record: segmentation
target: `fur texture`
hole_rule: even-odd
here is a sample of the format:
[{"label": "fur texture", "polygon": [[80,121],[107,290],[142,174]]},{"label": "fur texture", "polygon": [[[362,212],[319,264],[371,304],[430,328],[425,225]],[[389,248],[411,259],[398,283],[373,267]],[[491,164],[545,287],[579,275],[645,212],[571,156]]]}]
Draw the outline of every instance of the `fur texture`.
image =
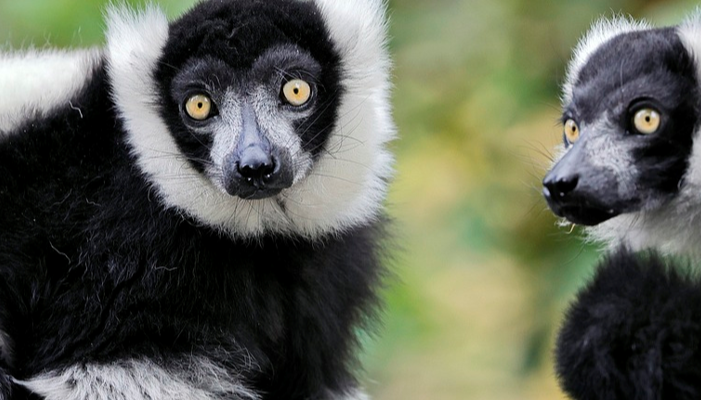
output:
[{"label": "fur texture", "polygon": [[701,334],[701,281],[679,272],[680,266],[664,260],[655,253],[637,255],[625,249],[619,249],[602,261],[594,278],[580,293],[568,312],[557,341],[556,364],[563,388],[576,400],[595,399],[601,400],[626,399],[652,400],[671,399],[697,399],[701,397],[701,347],[699,341]]},{"label": "fur texture", "polygon": [[567,105],[573,101],[573,90],[577,80],[581,71],[598,48],[616,36],[625,33],[648,30],[653,27],[645,21],[636,21],[632,19],[621,16],[610,19],[603,18],[594,23],[590,29],[579,42],[576,46],[568,66],[565,81],[563,85],[562,104]]},{"label": "fur texture", "polygon": [[[14,109],[0,102],[0,353],[0,399],[244,399],[355,400],[368,399],[356,386],[356,334],[373,317],[381,278],[385,220],[381,209],[393,163],[385,144],[395,136],[390,113],[384,6],[380,0],[313,0],[205,1],[171,24],[155,6],[138,12],[112,7],[108,12],[107,47],[102,51],[15,54],[0,57],[0,70],[17,71],[16,59],[33,67],[33,60],[54,60],[40,67],[46,72],[57,66],[74,67],[48,88],[44,78],[28,82],[0,74],[0,89],[13,84],[33,88]],[[296,170],[295,179],[279,193],[250,198],[228,194],[220,172],[254,132],[256,146],[268,142],[289,153],[276,167]],[[309,79],[314,95],[307,107],[292,108],[282,101],[279,87],[290,78]],[[203,123],[188,120],[182,103],[193,91],[210,94],[218,113]]]},{"label": "fur texture", "polygon": [[[598,22],[578,46],[569,68],[563,96],[563,125],[578,128],[565,133],[565,149],[544,180],[544,195],[555,213],[570,222],[587,225],[591,239],[605,242],[612,252],[599,266],[595,277],[579,295],[567,314],[557,342],[556,363],[562,387],[575,399],[695,399],[701,397],[701,353],[698,339],[701,333],[701,281],[679,272],[683,266],[664,258],[660,253],[679,253],[697,258],[701,255],[701,161],[699,130],[701,123],[701,92],[699,83],[701,14],[697,13],[679,26],[670,28],[655,28],[626,19]],[[659,125],[647,132],[636,123],[636,116],[651,110],[659,116]],[[649,247],[655,251],[639,253]]]},{"label": "fur texture", "polygon": [[[701,176],[699,163],[701,159],[698,131],[701,121],[701,104],[698,51],[701,47],[697,34],[701,21],[697,13],[678,27],[653,29],[647,24],[620,18],[598,22],[579,44],[568,69],[567,80],[563,87],[563,122],[572,118],[579,126],[579,139],[574,143],[566,143],[566,148],[544,181],[546,198],[555,212],[571,222],[590,226],[590,237],[613,248],[622,245],[638,250],[652,247],[664,252],[701,255],[701,225],[699,221]],[[661,125],[657,132],[647,135],[640,134],[632,126],[635,113],[645,107],[660,111]]]},{"label": "fur texture", "polygon": [[[382,1],[339,2],[331,0],[314,2],[329,27],[329,33],[341,60],[341,85],[345,92],[337,113],[338,118],[321,155],[306,178],[285,192],[285,208],[281,209],[275,199],[252,202],[229,196],[214,186],[183,159],[171,155],[180,153],[164,121],[158,115],[154,97],[158,92],[152,76],[167,38],[169,28],[160,10],[150,8],[138,15],[119,9],[110,11],[107,53],[111,77],[115,83],[115,99],[129,132],[129,141],[141,167],[151,178],[165,203],[181,209],[206,224],[217,227],[234,236],[251,237],[271,231],[292,233],[312,238],[329,233],[334,233],[377,219],[392,171],[392,158],[385,145],[395,137],[388,104],[389,88],[388,70],[389,64],[385,49],[385,28]],[[135,57],[144,61],[134,64]],[[186,180],[191,184],[181,185]]]},{"label": "fur texture", "polygon": [[[100,54],[98,50],[56,51],[42,51],[34,50],[4,54],[0,52],[0,91],[4,94],[0,100],[0,138],[12,131],[20,124],[30,118],[40,118],[56,107],[70,105],[71,98],[82,89],[85,83],[85,77],[90,75],[100,59]],[[74,108],[74,112],[81,113],[78,109]]]},{"label": "fur texture", "polygon": [[185,400],[211,400],[225,398],[248,399],[258,399],[257,395],[242,385],[240,376],[232,376],[229,371],[203,357],[193,357],[180,360],[170,360],[174,365],[172,369],[164,368],[147,358],[142,360],[136,359],[121,360],[110,364],[88,364],[71,366],[61,371],[54,371],[38,375],[26,381],[17,381],[18,384],[43,397],[48,400],[73,400],[96,399],[133,400],[162,399]]}]

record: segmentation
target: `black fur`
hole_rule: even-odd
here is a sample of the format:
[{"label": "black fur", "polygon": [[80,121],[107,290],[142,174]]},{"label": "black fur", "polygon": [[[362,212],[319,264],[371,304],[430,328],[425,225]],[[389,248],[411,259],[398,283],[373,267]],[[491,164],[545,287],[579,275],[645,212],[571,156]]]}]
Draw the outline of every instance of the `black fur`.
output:
[{"label": "black fur", "polygon": [[[687,52],[673,27],[621,34],[601,45],[586,62],[574,83],[572,101],[564,107],[563,120],[574,119],[581,128],[581,137],[575,144],[565,143],[569,150],[544,179],[544,193],[549,205],[557,215],[564,217],[577,224],[596,225],[619,214],[653,208],[676,194],[687,170],[692,149],[693,134],[699,123],[701,97],[694,58]],[[634,160],[629,170],[631,177],[622,177],[600,162],[593,162],[605,149],[596,146],[617,147],[624,158],[629,156]],[[636,133],[632,122],[636,111],[649,106],[660,112],[662,124],[657,133],[646,135]],[[593,127],[596,121],[603,121],[611,127],[602,132]],[[636,191],[624,191],[620,187],[635,187]],[[602,135],[607,135],[605,145],[600,144]]]},{"label": "black fur", "polygon": [[[311,240],[285,235],[268,234],[254,240],[234,240],[160,203],[159,197],[138,168],[126,142],[125,131],[112,103],[105,65],[98,66],[87,87],[71,101],[72,106],[56,108],[48,117],[27,122],[0,142],[0,327],[12,339],[12,362],[0,362],[0,396],[6,400],[29,398],[20,387],[9,384],[10,377],[24,380],[42,372],[85,362],[107,362],[144,355],[166,363],[188,354],[205,356],[235,372],[242,372],[244,379],[266,399],[322,399],[327,391],[342,391],[354,387],[356,332],[373,313],[380,276],[382,222]],[[235,70],[248,68],[261,48],[284,42],[284,36],[294,34],[304,39],[299,44],[323,66],[318,100],[329,105],[309,122],[309,148],[320,148],[335,117],[335,107],[340,97],[338,59],[312,3],[249,0],[243,2],[206,2],[171,27],[172,34],[156,78],[163,83],[164,115],[178,109],[168,92],[173,70],[187,63],[184,54],[195,59],[216,52]],[[220,39],[237,28],[245,40],[226,49]],[[189,145],[180,140],[181,147],[188,152]]]},{"label": "black fur", "polygon": [[701,399],[701,281],[680,271],[680,266],[654,253],[634,254],[625,249],[621,249],[606,258],[599,267],[595,277],[581,293],[568,312],[557,342],[556,359],[558,372],[563,388],[576,400],[634,399],[638,400],[689,399]]}]

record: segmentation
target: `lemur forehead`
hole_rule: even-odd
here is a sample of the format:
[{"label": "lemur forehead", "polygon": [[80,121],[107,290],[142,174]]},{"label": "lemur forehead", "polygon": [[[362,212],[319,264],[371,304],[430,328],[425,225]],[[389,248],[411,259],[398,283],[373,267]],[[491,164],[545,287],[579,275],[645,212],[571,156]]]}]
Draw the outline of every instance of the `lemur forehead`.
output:
[{"label": "lemur forehead", "polygon": [[219,91],[231,86],[236,86],[243,89],[250,83],[259,84],[270,80],[279,81],[281,77],[288,78],[292,77],[305,79],[313,81],[317,79],[322,69],[321,65],[305,50],[293,44],[286,44],[266,49],[246,70],[236,69],[226,62],[211,56],[203,58],[192,58],[186,62],[174,79],[174,86],[183,89],[193,85],[206,88],[212,91]]},{"label": "lemur forehead", "polygon": [[682,99],[679,93],[689,93],[684,88],[693,86],[696,80],[694,62],[673,28],[662,28],[635,31],[619,34],[599,46],[590,56],[577,75],[571,90],[571,103],[565,105],[568,110],[576,109],[581,120],[592,120],[603,115],[607,111],[615,115],[627,109],[631,102],[646,98],[653,99],[669,109],[675,108]]},{"label": "lemur forehead", "polygon": [[322,59],[335,56],[321,13],[315,3],[284,0],[240,0],[221,2],[204,2],[199,4],[189,13],[171,24],[165,53],[173,56],[172,64],[191,58],[201,58],[211,56],[225,61],[234,68],[247,69],[267,48],[289,44],[293,44],[312,53],[315,58]]},{"label": "lemur forehead", "polygon": [[612,38],[622,33],[651,29],[650,25],[643,21],[636,21],[632,19],[624,17],[616,17],[609,19],[603,18],[594,23],[590,29],[578,43],[576,47],[567,69],[566,79],[563,88],[562,102],[567,105],[572,99],[572,89],[581,69],[595,51],[603,44]]},{"label": "lemur forehead", "polygon": [[661,68],[670,68],[674,72],[685,66],[688,62],[681,64],[677,59],[680,54],[685,52],[682,43],[673,28],[662,28],[622,33],[612,38],[600,46],[592,54],[580,70],[575,84],[579,85],[598,75],[606,75],[614,69],[619,72],[611,76],[611,80],[622,81],[634,76],[639,76],[644,73],[655,72]]}]

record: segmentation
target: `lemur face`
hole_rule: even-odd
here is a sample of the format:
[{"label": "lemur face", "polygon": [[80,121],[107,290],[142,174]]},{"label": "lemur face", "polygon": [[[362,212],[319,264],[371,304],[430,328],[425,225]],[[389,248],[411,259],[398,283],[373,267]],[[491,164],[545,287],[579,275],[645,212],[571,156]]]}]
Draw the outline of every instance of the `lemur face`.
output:
[{"label": "lemur face", "polygon": [[125,140],[141,173],[164,206],[232,237],[250,238],[277,234],[314,239],[346,230],[375,220],[380,217],[389,179],[393,173],[393,158],[386,145],[396,136],[389,102],[390,80],[383,2],[378,0],[339,1],[335,0],[213,0],[201,2],[190,12],[169,25],[164,15],[151,7],[136,15],[113,8],[109,13],[107,67],[113,99],[126,132]]},{"label": "lemur face", "polygon": [[621,214],[657,208],[677,193],[683,182],[692,148],[692,139],[697,123],[699,98],[695,64],[674,29],[664,29],[633,31],[616,36],[597,48],[582,66],[571,85],[571,93],[567,96],[562,119],[564,130],[565,152],[544,179],[544,195],[551,209],[558,215],[576,224],[595,225]]},{"label": "lemur face", "polygon": [[333,128],[340,94],[339,60],[315,6],[311,3],[292,1],[252,2],[223,2],[218,6],[209,5],[200,12],[192,13],[172,25],[156,77],[165,100],[161,112],[180,149],[194,168],[204,175],[221,191],[244,199],[261,199],[275,196],[307,176]]}]

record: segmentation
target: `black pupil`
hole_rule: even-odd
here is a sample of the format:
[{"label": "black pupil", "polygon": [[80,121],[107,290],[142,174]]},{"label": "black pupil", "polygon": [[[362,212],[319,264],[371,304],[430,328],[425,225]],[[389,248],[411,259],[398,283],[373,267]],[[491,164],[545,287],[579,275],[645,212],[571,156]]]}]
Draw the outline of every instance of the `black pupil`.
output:
[{"label": "black pupil", "polygon": [[197,103],[197,107],[201,109],[202,107],[203,109],[203,104],[204,103],[201,102]]},{"label": "black pupil", "polygon": [[299,88],[294,88],[293,90],[294,94],[298,95],[299,93]]}]

